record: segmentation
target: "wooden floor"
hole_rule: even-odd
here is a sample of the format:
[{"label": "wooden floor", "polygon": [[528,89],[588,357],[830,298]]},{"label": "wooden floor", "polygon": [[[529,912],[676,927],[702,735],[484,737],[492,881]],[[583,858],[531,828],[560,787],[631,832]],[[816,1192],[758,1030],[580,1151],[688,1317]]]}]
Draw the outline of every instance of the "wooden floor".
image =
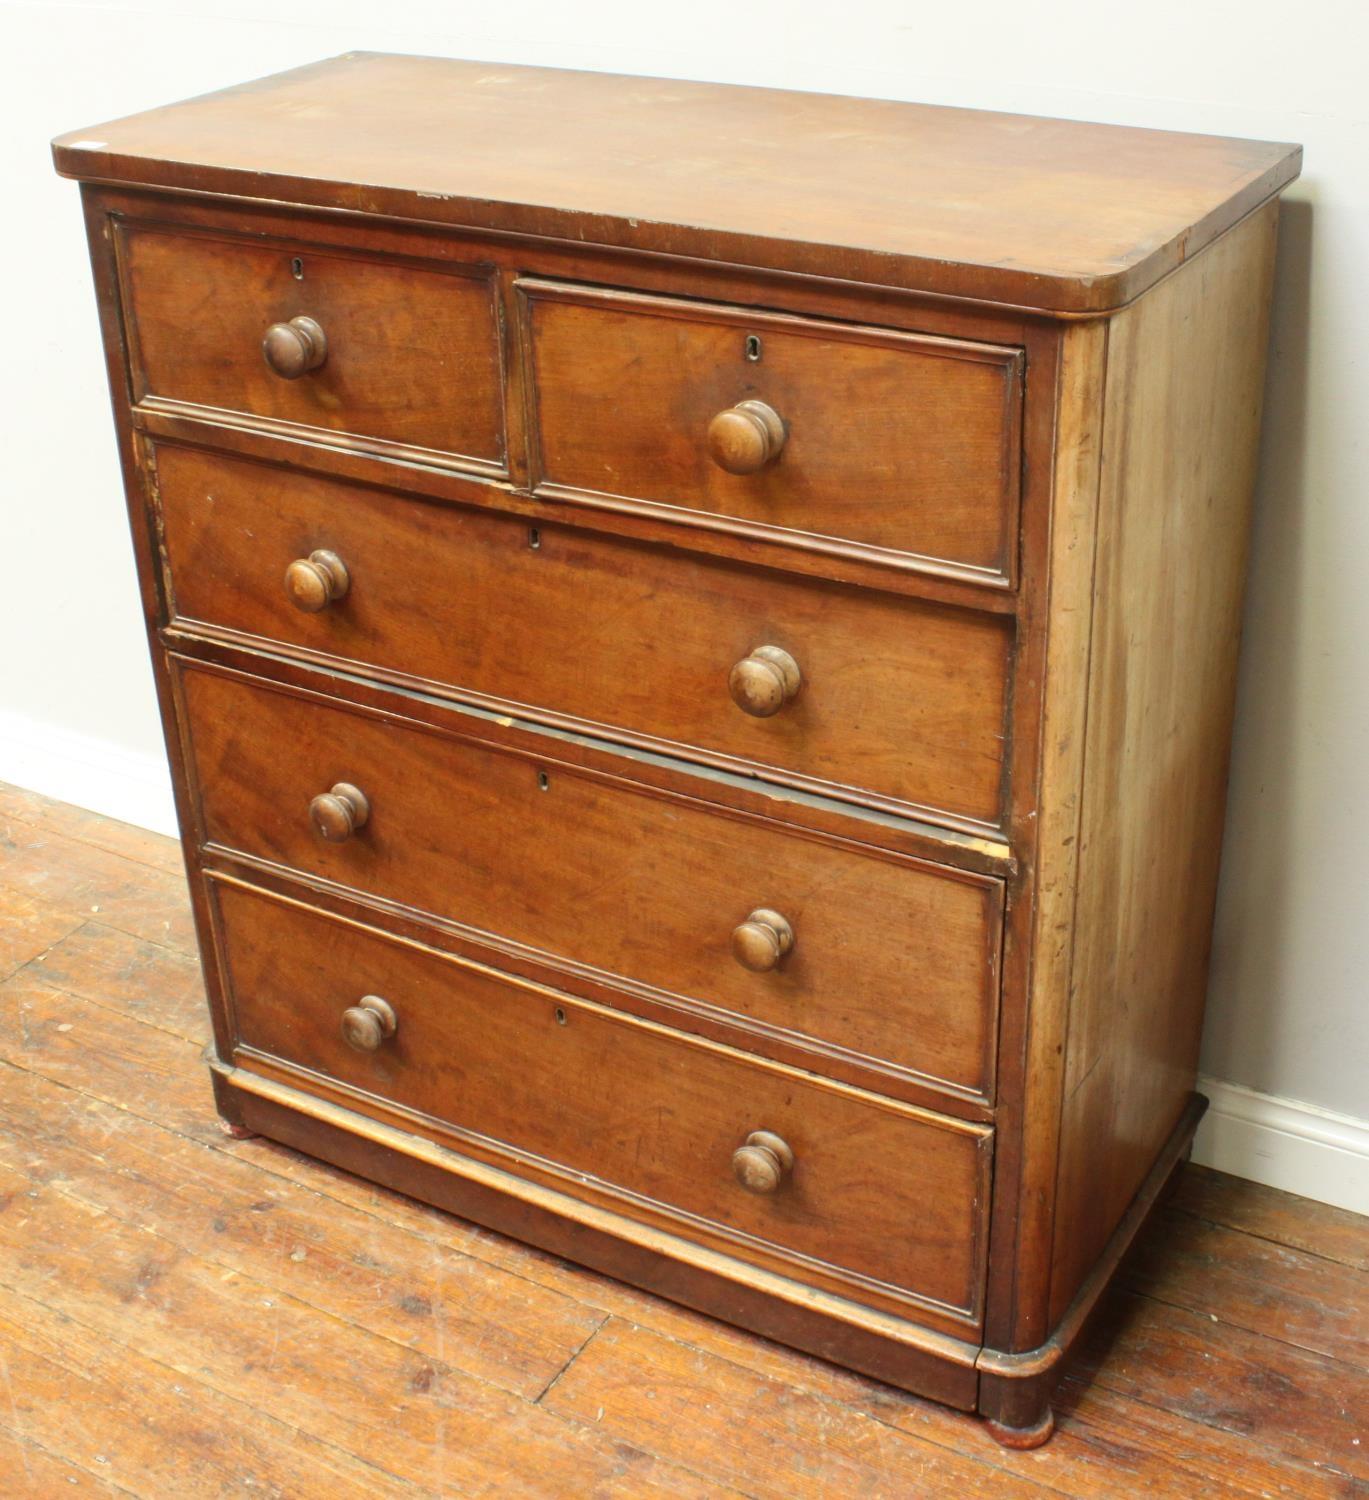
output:
[{"label": "wooden floor", "polygon": [[178,852],[170,841],[13,789],[0,790],[0,1496],[292,1497],[555,1496],[1077,1496],[1369,1496],[1369,1221],[1194,1167],[1132,1263],[1091,1348],[1063,1386],[1058,1436],[1043,1451],[1013,1455],[992,1444],[977,1422],[732,1330],[359,1181],[261,1140],[229,1141],[218,1131],[200,1053],[207,1034]]}]

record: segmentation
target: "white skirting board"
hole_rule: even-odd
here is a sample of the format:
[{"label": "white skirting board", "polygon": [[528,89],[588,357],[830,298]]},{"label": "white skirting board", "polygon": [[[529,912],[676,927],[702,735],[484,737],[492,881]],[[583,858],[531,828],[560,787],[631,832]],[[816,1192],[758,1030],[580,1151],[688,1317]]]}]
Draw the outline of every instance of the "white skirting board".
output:
[{"label": "white skirting board", "polygon": [[[1213,1168],[1363,1214],[1369,1214],[1369,1121],[1336,1114],[1311,1105],[1267,1095],[1213,1078],[1201,1078],[1198,1085],[1212,1102],[1197,1135],[1193,1159]],[[175,834],[176,828],[169,773],[164,756],[128,748],[12,713],[0,712],[0,780],[157,832]]]},{"label": "white skirting board", "polygon": [[17,713],[0,711],[0,780],[141,827],[172,835],[177,831],[169,769],[164,754],[136,751],[105,740],[42,722]]},{"label": "white skirting board", "polygon": [[1369,1121],[1340,1114],[1310,1104],[1261,1093],[1210,1077],[1199,1077],[1198,1087],[1211,1101],[1196,1138],[1192,1159],[1214,1169],[1369,1216]]}]

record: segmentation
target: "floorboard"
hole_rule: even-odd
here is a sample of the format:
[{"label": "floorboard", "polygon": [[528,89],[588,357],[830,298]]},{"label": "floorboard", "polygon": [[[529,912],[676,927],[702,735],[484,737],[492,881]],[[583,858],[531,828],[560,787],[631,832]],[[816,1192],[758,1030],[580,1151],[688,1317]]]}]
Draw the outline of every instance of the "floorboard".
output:
[{"label": "floorboard", "polygon": [[21,790],[0,786],[0,1491],[8,1496],[329,1496],[864,1496],[1045,1497],[1369,1497],[1369,1220],[1191,1166],[1160,1219],[1131,1257],[1088,1345],[1060,1391],[1057,1437],[1033,1454],[1002,1451],[974,1420],[746,1334],[479,1228],[263,1140],[231,1141],[218,1130],[201,1053],[209,1033],[176,844]]}]

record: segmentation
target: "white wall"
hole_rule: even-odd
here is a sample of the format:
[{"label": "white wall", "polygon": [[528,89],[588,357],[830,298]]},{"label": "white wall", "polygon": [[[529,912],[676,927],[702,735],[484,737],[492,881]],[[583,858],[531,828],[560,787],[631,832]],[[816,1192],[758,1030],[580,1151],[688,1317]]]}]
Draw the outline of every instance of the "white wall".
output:
[{"label": "white wall", "polygon": [[[164,801],[149,771],[160,744],[140,629],[75,190],[51,175],[46,141],[56,133],[349,49],[395,50],[824,90],[1305,142],[1307,173],[1287,198],[1227,847],[1204,1069],[1255,1094],[1218,1091],[1228,1113],[1206,1148],[1254,1176],[1292,1175],[1318,1195],[1369,1201],[1369,1133],[1355,1124],[1369,1113],[1369,909],[1362,851],[1369,845],[1369,588],[1369,470],[1363,448],[1369,403],[1369,93],[1362,82],[1369,16],[1360,0],[1310,0],[1291,11],[1276,0],[1156,0],[1141,10],[1100,6],[1096,0],[985,0],[972,6],[695,0],[687,6],[530,0],[506,7],[427,0],[214,0],[19,4],[0,0],[0,146],[9,211],[2,247],[7,335],[0,653],[0,774],[154,822]],[[1317,1185],[1270,1124],[1308,1119],[1341,1144]],[[1342,1122],[1296,1110],[1275,1119],[1260,1098],[1283,1094],[1353,1118]]]}]

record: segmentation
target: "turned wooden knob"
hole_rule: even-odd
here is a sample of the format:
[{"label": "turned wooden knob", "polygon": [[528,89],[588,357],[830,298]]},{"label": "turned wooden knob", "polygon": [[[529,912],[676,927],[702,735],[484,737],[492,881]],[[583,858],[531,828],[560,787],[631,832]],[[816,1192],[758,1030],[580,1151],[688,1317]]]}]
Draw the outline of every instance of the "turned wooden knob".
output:
[{"label": "turned wooden knob", "polygon": [[794,658],[781,648],[762,644],[733,666],[729,678],[729,690],[734,701],[744,712],[756,717],[769,717],[776,713],[795,696],[801,684],[800,668]]},{"label": "turned wooden knob", "polygon": [[765,403],[757,400],[746,400],[716,415],[709,424],[708,441],[710,456],[722,468],[732,474],[747,475],[759,472],[778,457],[785,443],[786,432],[782,417]]},{"label": "turned wooden knob", "polygon": [[311,317],[297,316],[289,321],[271,325],[263,337],[262,348],[266,363],[280,377],[293,380],[323,365],[327,356],[327,339],[321,326]]},{"label": "turned wooden knob", "polygon": [[765,972],[775,969],[781,958],[794,947],[794,934],[792,926],[784,916],[772,910],[763,908],[752,911],[745,921],[736,927],[732,934],[732,950],[737,962],[747,969],[756,972]]},{"label": "turned wooden knob", "polygon": [[758,1194],[773,1194],[780,1188],[792,1171],[794,1164],[794,1153],[783,1139],[768,1131],[756,1131],[749,1134],[744,1144],[732,1154],[732,1167],[737,1181],[747,1191]]},{"label": "turned wooden knob", "polygon": [[350,578],[347,568],[338,554],[328,550],[314,550],[307,559],[296,559],[288,565],[285,575],[285,587],[288,598],[300,610],[306,612],[318,612],[347,593],[350,585]]},{"label": "turned wooden knob", "polygon": [[353,785],[338,782],[327,792],[314,797],[309,804],[310,817],[316,831],[329,842],[343,842],[368,821],[369,815],[369,802],[363,793]]},{"label": "turned wooden knob", "polygon": [[397,1017],[389,1003],[379,996],[369,995],[362,998],[358,1005],[345,1009],[341,1019],[342,1035],[347,1044],[358,1051],[374,1052],[389,1038],[395,1034],[397,1027]]}]

